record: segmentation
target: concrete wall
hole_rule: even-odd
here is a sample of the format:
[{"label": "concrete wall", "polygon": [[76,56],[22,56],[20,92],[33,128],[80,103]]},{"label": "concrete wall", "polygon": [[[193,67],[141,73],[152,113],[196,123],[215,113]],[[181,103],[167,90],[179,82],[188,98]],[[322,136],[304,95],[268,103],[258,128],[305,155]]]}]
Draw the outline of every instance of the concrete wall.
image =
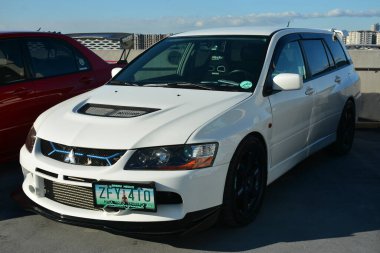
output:
[{"label": "concrete wall", "polygon": [[[353,60],[356,69],[361,79],[361,84],[362,98],[359,102],[359,108],[358,114],[360,118],[375,121],[380,121],[380,50],[372,49],[366,50],[348,50]],[[108,61],[118,61],[123,50],[94,50],[99,56]],[[142,50],[131,50],[130,54],[127,60],[130,61],[144,51]]]},{"label": "concrete wall", "polygon": [[380,121],[380,50],[376,49],[360,50],[348,50],[353,60],[356,69],[360,77],[361,81],[361,86],[362,98],[359,105],[359,110],[358,114],[360,118],[375,121]]}]

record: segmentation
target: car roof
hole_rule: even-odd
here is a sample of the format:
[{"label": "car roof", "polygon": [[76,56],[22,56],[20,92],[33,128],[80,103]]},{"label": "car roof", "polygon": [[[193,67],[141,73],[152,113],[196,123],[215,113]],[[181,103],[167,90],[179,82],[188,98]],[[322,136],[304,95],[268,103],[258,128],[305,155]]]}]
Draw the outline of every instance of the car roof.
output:
[{"label": "car roof", "polygon": [[55,32],[47,32],[29,31],[0,31],[0,37],[5,38],[27,37],[35,36],[54,37],[66,37],[65,35]]},{"label": "car roof", "polygon": [[297,28],[275,27],[258,27],[246,26],[244,27],[227,27],[219,28],[205,29],[197,30],[176,34],[170,37],[185,37],[190,36],[223,35],[251,35],[264,36],[268,36],[279,31],[284,31],[287,33],[305,32],[312,33],[332,33],[328,30],[317,29]]}]

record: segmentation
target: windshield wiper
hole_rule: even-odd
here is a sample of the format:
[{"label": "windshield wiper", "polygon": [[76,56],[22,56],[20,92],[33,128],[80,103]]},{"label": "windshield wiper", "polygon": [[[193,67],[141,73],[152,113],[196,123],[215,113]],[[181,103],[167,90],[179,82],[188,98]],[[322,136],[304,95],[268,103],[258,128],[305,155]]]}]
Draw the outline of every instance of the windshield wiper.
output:
[{"label": "windshield wiper", "polygon": [[228,86],[235,87],[239,87],[239,83],[236,83],[238,82],[223,79],[219,79],[218,81],[217,79],[218,84],[220,84],[222,86]]},{"label": "windshield wiper", "polygon": [[134,86],[139,86],[138,84],[126,82],[124,81],[114,80],[109,81],[107,84],[112,85],[119,85]]},{"label": "windshield wiper", "polygon": [[195,83],[183,82],[171,82],[167,83],[167,87],[168,86],[174,87],[172,86],[179,87],[192,87],[208,90],[212,90],[215,88],[213,87],[212,87],[205,85]]}]

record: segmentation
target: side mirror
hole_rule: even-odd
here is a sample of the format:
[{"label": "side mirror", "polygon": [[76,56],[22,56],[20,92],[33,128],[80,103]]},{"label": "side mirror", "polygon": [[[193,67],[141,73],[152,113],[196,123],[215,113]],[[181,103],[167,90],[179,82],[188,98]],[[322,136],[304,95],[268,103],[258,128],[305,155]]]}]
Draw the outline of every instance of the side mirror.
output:
[{"label": "side mirror", "polygon": [[273,90],[285,90],[283,91],[296,90],[301,89],[303,86],[303,78],[301,75],[292,73],[283,73],[276,75],[273,79]]},{"label": "side mirror", "polygon": [[115,69],[114,67],[111,71],[111,74],[112,78],[119,73],[122,69],[123,68],[117,67]]}]

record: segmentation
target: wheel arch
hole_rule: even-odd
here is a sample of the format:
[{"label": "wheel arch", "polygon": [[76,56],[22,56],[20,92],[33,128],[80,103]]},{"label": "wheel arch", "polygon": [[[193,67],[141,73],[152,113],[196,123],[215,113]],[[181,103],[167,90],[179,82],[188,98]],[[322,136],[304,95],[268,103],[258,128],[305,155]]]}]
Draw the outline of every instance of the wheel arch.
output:
[{"label": "wheel arch", "polygon": [[254,137],[258,139],[262,145],[264,149],[265,157],[266,176],[268,177],[270,160],[269,157],[267,142],[266,141],[264,135],[257,131],[253,131],[249,133],[243,138],[241,140],[237,146],[231,158],[230,164],[231,163],[235,156],[235,155],[239,148],[247,138],[252,137]]}]

